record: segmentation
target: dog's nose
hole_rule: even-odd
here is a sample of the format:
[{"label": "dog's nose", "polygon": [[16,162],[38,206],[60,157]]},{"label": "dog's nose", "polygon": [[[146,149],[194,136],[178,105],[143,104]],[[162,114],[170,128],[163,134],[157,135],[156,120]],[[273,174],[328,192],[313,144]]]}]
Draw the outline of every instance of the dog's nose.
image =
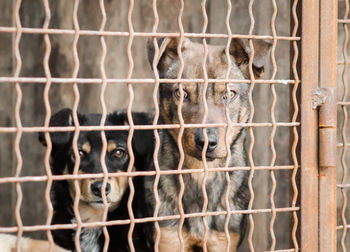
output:
[{"label": "dog's nose", "polygon": [[[215,150],[218,144],[218,139],[216,134],[215,129],[207,129],[208,143],[207,152],[211,152]],[[197,133],[195,137],[195,141],[197,148],[201,151],[202,151],[205,141],[202,129],[198,129]]]},{"label": "dog's nose", "polygon": [[[102,187],[103,181],[98,181],[96,182],[92,183],[90,187],[91,191],[95,196],[102,197]],[[107,183],[106,186],[106,196],[110,193],[111,189],[111,187],[109,183]]]}]

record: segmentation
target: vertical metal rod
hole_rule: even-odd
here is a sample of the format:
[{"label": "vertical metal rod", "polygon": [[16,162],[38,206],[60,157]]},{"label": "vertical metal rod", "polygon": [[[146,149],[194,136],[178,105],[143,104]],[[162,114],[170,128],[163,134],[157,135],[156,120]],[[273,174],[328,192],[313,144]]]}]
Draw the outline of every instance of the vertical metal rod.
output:
[{"label": "vertical metal rod", "polygon": [[[51,44],[49,34],[44,35],[45,48],[45,52],[43,61],[43,65],[47,81],[45,85],[43,96],[44,103],[46,112],[44,124],[45,127],[48,127],[50,123],[51,111],[51,107],[49,98],[49,94],[51,85],[51,74],[49,65],[49,61],[51,52]],[[53,181],[52,178],[52,174],[50,164],[50,157],[52,149],[52,144],[49,132],[45,132],[44,135],[47,148],[45,153],[44,164],[47,177],[47,183],[45,193],[45,199],[47,207],[47,215],[46,224],[50,226],[53,216],[53,208],[50,195]],[[43,0],[43,4],[45,9],[45,20],[43,26],[46,30],[49,26],[51,18],[51,12],[49,2],[48,0]],[[49,243],[49,252],[54,252],[54,242],[51,230],[47,230],[47,236]]]},{"label": "vertical metal rod", "polygon": [[[208,166],[206,158],[206,152],[208,145],[208,139],[207,132],[206,128],[203,128],[204,143],[202,151],[202,156],[204,173],[203,176],[201,188],[202,188],[203,200],[203,204],[202,211],[204,214],[207,210],[208,202],[208,198],[206,190],[206,183],[208,175]],[[203,62],[202,61],[203,77],[204,81],[203,86],[203,95],[202,97],[204,112],[202,120],[202,124],[206,122],[208,114],[208,107],[207,103],[206,96],[208,85],[208,75],[206,66],[208,58],[208,48],[207,43],[205,38],[202,39],[204,53]],[[208,18],[206,10],[206,0],[202,0],[201,5],[202,13],[204,21],[203,22],[203,26],[202,33],[206,33],[208,25]],[[203,221],[205,229],[205,234],[204,234],[202,246],[203,246],[203,252],[208,252],[207,245],[207,241],[209,234],[209,228],[208,224],[206,220],[206,216],[203,216]]]},{"label": "vertical metal rod", "polygon": [[[275,109],[277,101],[277,96],[275,86],[277,84],[270,84],[272,93],[273,99],[270,110],[271,119],[272,123],[272,129],[270,139],[270,147],[272,155],[271,159],[270,166],[274,166],[276,159],[276,151],[275,147],[274,140],[276,133],[277,128],[276,124]],[[271,242],[270,249],[271,251],[275,250],[276,244],[276,237],[274,231],[274,224],[276,219],[276,215],[274,197],[277,185],[275,174],[273,170],[270,171],[270,176],[272,183],[270,195],[271,211],[272,209],[270,224],[270,232]],[[272,0],[273,8],[274,9],[271,20],[271,26],[272,34],[274,38],[271,50],[271,59],[273,68],[273,72],[271,78],[273,81],[277,73],[277,65],[276,61],[275,54],[277,43],[277,33],[276,29],[275,22],[277,15],[278,10],[276,0]]]},{"label": "vertical metal rod", "polygon": [[[154,74],[155,82],[153,94],[154,114],[153,125],[157,125],[159,118],[158,92],[160,83],[159,79],[159,75],[157,67],[159,54],[159,46],[157,42],[157,38],[153,36],[152,41],[154,48],[154,58],[152,64],[152,69]],[[158,190],[158,186],[160,177],[160,172],[159,174],[160,169],[158,159],[158,155],[160,147],[160,139],[158,131],[155,128],[153,131],[155,139],[155,146],[153,158],[154,162],[154,166],[156,173],[153,186],[153,190],[155,199],[155,205],[153,217],[158,217],[158,214],[160,206],[160,202]],[[154,24],[152,30],[153,33],[156,33],[158,28],[159,22],[159,17],[157,7],[157,0],[152,0],[152,8],[154,16]],[[155,230],[154,247],[154,252],[159,252],[160,230],[159,221],[154,223]]]},{"label": "vertical metal rod", "polygon": [[[342,174],[341,183],[345,184],[348,178],[348,168],[346,163],[347,141],[347,137],[346,130],[348,118],[348,114],[346,106],[342,106],[342,117],[341,136],[343,145],[341,154],[340,159],[342,170]],[[344,38],[342,52],[344,63],[342,71],[342,82],[343,94],[342,101],[346,101],[348,91],[347,82],[347,77],[349,65],[347,49],[349,42],[349,29],[348,24],[343,24]],[[341,223],[343,227],[340,243],[341,243],[342,252],[347,251],[345,241],[347,234],[347,228],[346,207],[348,202],[346,188],[341,188],[342,199],[341,214]],[[350,8],[349,1],[344,0],[345,8],[343,19],[349,19]]]},{"label": "vertical metal rod", "polygon": [[301,189],[301,235],[301,251],[318,251],[318,155],[317,151],[318,147],[317,138],[317,111],[312,109],[311,103],[312,101],[312,94],[318,83],[318,51],[319,47],[318,43],[319,37],[319,5],[318,1],[302,1],[302,26],[301,41],[302,45],[301,60]]},{"label": "vertical metal rod", "polygon": [[320,63],[319,68],[320,88],[327,88],[328,94],[325,104],[320,107],[319,116],[319,164],[320,168],[319,181],[319,196],[321,200],[319,202],[319,248],[321,252],[329,252],[336,251],[336,216],[337,212],[336,201],[336,177],[337,173],[336,168],[337,118],[336,94],[337,82],[337,10],[337,0],[320,0],[320,14],[322,18],[320,20]]},{"label": "vertical metal rod", "polygon": [[[23,165],[23,160],[20,149],[20,143],[23,132],[21,119],[20,116],[20,109],[22,101],[23,96],[20,83],[16,81],[15,85],[16,91],[16,101],[14,113],[16,125],[17,130],[14,145],[14,150],[16,157],[17,162],[16,167],[15,177],[20,177]],[[15,5],[14,12],[14,17],[17,30],[15,37],[15,42],[13,46],[15,56],[16,60],[16,65],[14,75],[14,77],[19,77],[22,66],[22,60],[20,50],[20,44],[22,33],[22,28],[20,16],[20,9],[22,1],[21,0],[17,0]],[[20,182],[15,184],[16,188],[17,197],[15,209],[15,218],[18,229],[16,243],[16,251],[21,251],[20,244],[23,232],[23,222],[21,216],[20,210],[22,205],[23,197],[22,187]]]},{"label": "vertical metal rod", "polygon": [[[75,128],[72,142],[72,146],[75,159],[75,162],[73,170],[73,174],[77,176],[80,165],[80,157],[77,143],[80,131],[79,126],[78,112],[77,112],[80,100],[80,95],[79,90],[77,82],[73,83],[74,99],[73,107],[72,112],[73,123]],[[76,252],[81,252],[80,243],[80,236],[82,229],[82,220],[79,211],[79,204],[81,193],[79,185],[78,180],[74,180],[73,183],[75,192],[73,206],[73,210],[77,226],[74,239],[75,246]],[[80,64],[77,46],[79,39],[79,29],[80,31],[78,16],[79,0],[75,0],[73,10],[73,23],[75,32],[73,40],[73,52],[74,66],[72,75],[73,79],[77,77],[79,72]]]},{"label": "vertical metal rod", "polygon": [[[250,198],[248,206],[248,210],[252,210],[255,196],[253,185],[253,180],[255,171],[255,167],[253,157],[253,150],[255,142],[255,138],[253,130],[253,127],[248,127],[249,137],[250,135],[250,140],[248,152],[248,156],[250,168],[250,172],[248,180],[248,186],[250,194]],[[248,67],[249,65],[250,85],[248,96],[249,95],[250,116],[248,123],[252,123],[253,121],[255,110],[252,94],[253,90],[255,86],[255,79],[253,71],[253,62],[255,50],[253,44],[252,39],[249,39],[249,45],[251,52]],[[249,224],[248,243],[250,251],[253,252],[255,251],[253,242],[254,224],[254,219],[252,214],[249,214]],[[249,35],[252,35],[254,29],[255,21],[253,13],[253,6],[254,0],[250,0],[248,7],[248,10],[251,22],[249,31]]]},{"label": "vertical metal rod", "polygon": [[[179,82],[180,98],[178,105],[177,112],[179,119],[180,127],[177,139],[177,143],[179,150],[180,157],[177,169],[181,170],[183,167],[185,155],[182,143],[182,139],[184,131],[184,121],[182,113],[183,101],[184,99],[183,84]],[[184,6],[185,5],[184,0],[180,0],[180,7],[177,20],[180,32],[180,36],[177,51],[179,59],[179,68],[177,76],[178,79],[182,78],[182,75],[184,67],[184,60],[182,54],[182,48],[185,40],[184,33],[184,29],[182,21]],[[178,231],[178,236],[180,243],[180,251],[183,252],[185,251],[185,245],[183,236],[182,232],[185,219],[184,215],[184,211],[182,201],[185,189],[185,186],[182,174],[179,174],[180,191],[178,197],[178,205],[180,217],[178,228],[177,233]]]},{"label": "vertical metal rod", "polygon": [[[128,122],[130,126],[127,142],[128,151],[130,159],[129,164],[127,171],[130,172],[132,171],[134,166],[135,158],[132,148],[132,140],[134,132],[134,124],[132,116],[132,112],[131,112],[134,100],[134,93],[132,83],[127,83],[128,90],[129,94],[129,103],[127,108],[127,112]],[[132,48],[134,37],[134,30],[133,26],[132,17],[134,6],[134,0],[129,0],[129,6],[127,19],[128,23],[129,33],[129,39],[127,47],[127,54],[129,63],[129,67],[127,76],[128,80],[132,78],[134,67],[134,62],[132,52]],[[133,182],[132,177],[128,177],[128,181],[130,190],[127,206],[128,206],[128,210],[130,221],[128,236],[128,241],[131,252],[135,252],[135,246],[134,246],[132,237],[135,226],[135,220],[133,211],[132,206],[133,198],[134,200],[135,188]]]},{"label": "vertical metal rod", "polygon": [[[99,125],[104,127],[107,116],[107,109],[104,97],[105,92],[107,85],[106,79],[107,79],[105,68],[104,66],[107,52],[107,48],[104,36],[100,36],[100,40],[102,49],[102,52],[100,62],[100,69],[102,80],[100,95],[100,102],[102,110],[101,120]],[[100,158],[101,165],[103,173],[103,180],[101,193],[102,195],[102,199],[104,207],[103,212],[102,221],[106,221],[108,214],[108,209],[106,191],[106,187],[108,180],[108,169],[105,160],[107,148],[107,140],[106,136],[105,131],[101,130],[102,148]],[[104,2],[104,0],[100,0],[99,3],[102,16],[100,31],[104,31],[107,20],[106,12]],[[110,239],[106,225],[102,228],[105,239],[103,248],[103,252],[107,252],[110,240]]]},{"label": "vertical metal rod", "polygon": [[[293,58],[291,62],[292,68],[292,75],[296,83],[291,90],[291,107],[293,103],[293,112],[291,113],[292,117],[292,122],[295,122],[300,119],[299,110],[299,105],[297,96],[300,97],[299,84],[299,76],[297,68],[300,69],[300,65],[298,63],[299,53],[299,49],[296,41],[292,41],[293,53]],[[291,206],[294,207],[297,205],[298,195],[298,187],[296,179],[298,171],[299,166],[297,150],[298,148],[298,153],[300,153],[300,146],[298,146],[300,129],[299,130],[295,125],[292,130],[293,134],[291,142],[291,154],[294,166],[293,171],[291,175],[292,193],[292,199]],[[300,233],[298,229],[298,224],[299,220],[297,216],[301,214],[293,210],[293,221],[291,233],[292,242],[294,246],[295,251],[299,251],[299,247],[297,235],[297,230]],[[299,22],[298,17],[301,12],[297,11],[298,0],[294,0],[292,4],[292,11],[293,21],[292,36],[296,36],[298,33]],[[298,11],[300,9],[298,6]]]},{"label": "vertical metal rod", "polygon": [[[225,234],[227,241],[226,252],[230,252],[229,251],[231,244],[229,229],[228,225],[229,225],[231,215],[230,212],[231,211],[229,198],[230,194],[231,186],[231,182],[230,173],[226,170],[225,175],[226,181],[227,183],[225,195],[225,202],[227,214],[226,216],[224,228]],[[229,78],[232,67],[232,63],[230,55],[230,47],[232,39],[232,31],[230,25],[230,19],[232,11],[232,5],[230,0],[227,0],[227,7],[226,20],[225,20],[228,37],[225,50],[225,55],[227,59],[228,65],[225,78]],[[227,127],[225,131],[225,142],[227,154],[226,160],[225,167],[228,167],[231,159],[231,154],[230,145],[229,141],[228,136],[229,127]],[[228,105],[225,108],[225,115],[228,126],[232,123],[229,114]],[[226,86],[226,92],[229,92],[227,84]]]}]

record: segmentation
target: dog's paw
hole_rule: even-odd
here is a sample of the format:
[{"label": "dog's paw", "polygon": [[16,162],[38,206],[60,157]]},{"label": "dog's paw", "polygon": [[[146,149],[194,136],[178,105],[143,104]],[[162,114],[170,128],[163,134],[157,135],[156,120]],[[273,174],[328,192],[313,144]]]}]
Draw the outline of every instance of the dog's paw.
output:
[{"label": "dog's paw", "polygon": [[[32,251],[40,252],[44,252],[49,251],[50,245],[48,241],[40,240],[36,240],[24,237],[21,237],[19,243],[19,248],[21,252],[34,252]],[[17,245],[17,237],[13,235],[5,234],[0,234],[0,247],[2,252],[12,252],[16,251]],[[68,252],[68,250],[66,250],[56,245],[54,245],[53,251],[56,252]]]}]

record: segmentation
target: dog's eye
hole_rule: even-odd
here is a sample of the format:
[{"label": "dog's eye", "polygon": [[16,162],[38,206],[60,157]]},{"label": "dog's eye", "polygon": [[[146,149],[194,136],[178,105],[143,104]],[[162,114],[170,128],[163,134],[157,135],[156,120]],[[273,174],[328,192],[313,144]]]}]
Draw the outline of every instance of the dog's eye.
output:
[{"label": "dog's eye", "polygon": [[[181,96],[181,93],[179,88],[177,88],[176,90],[175,88],[174,94],[176,98],[177,99],[179,100]],[[188,94],[186,90],[184,88],[183,91],[183,97],[185,100],[188,96]]]},{"label": "dog's eye", "polygon": [[125,151],[123,149],[119,148],[117,149],[113,152],[113,155],[114,157],[119,159],[123,157],[125,153]]},{"label": "dog's eye", "polygon": [[223,98],[224,101],[227,101],[235,99],[237,96],[237,92],[233,90],[230,90],[224,93],[222,98]]},{"label": "dog's eye", "polygon": [[[80,149],[78,149],[78,153],[81,159],[82,158],[86,156],[86,152]],[[72,151],[71,158],[74,162],[75,160],[75,153],[73,152]]]}]

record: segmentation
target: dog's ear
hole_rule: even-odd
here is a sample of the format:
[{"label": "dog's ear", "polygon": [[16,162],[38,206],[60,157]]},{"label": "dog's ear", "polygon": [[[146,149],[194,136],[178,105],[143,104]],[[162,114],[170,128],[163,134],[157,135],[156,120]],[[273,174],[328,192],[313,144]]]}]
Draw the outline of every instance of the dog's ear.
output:
[{"label": "dog's ear", "polygon": [[108,120],[106,120],[107,125],[128,125],[128,123],[127,112],[125,111],[117,110],[107,115]]},{"label": "dog's ear", "polygon": [[[71,109],[66,108],[57,112],[51,116],[50,121],[50,126],[73,126],[72,112]],[[71,136],[71,132],[52,132],[51,134],[50,132],[51,141],[53,145],[62,145],[67,144],[70,140]],[[39,140],[45,147],[46,145],[45,137],[43,132],[39,132]]]},{"label": "dog's ear", "polygon": [[[235,59],[237,66],[239,66],[245,77],[249,79],[249,70],[248,66],[249,58],[251,53],[251,49],[249,45],[248,40],[245,39],[233,38],[230,45],[229,52]],[[255,78],[260,79],[264,71],[264,65],[269,54],[271,46],[271,44],[263,40],[253,40],[254,53],[253,66],[253,70]]]},{"label": "dog's ear", "polygon": [[[152,37],[147,40],[147,52],[148,60],[151,66],[152,67],[155,54],[155,49]],[[163,42],[166,38],[164,37],[162,38],[157,38],[156,41],[157,39],[158,48],[160,47]]]},{"label": "dog's ear", "polygon": [[[164,38],[161,38],[157,39],[159,50],[158,56],[156,59],[158,71],[159,70],[161,74],[165,69],[169,69],[169,68],[174,62],[174,61],[178,60],[178,52],[177,50],[180,42],[180,38],[174,37],[168,37]],[[155,55],[155,50],[154,46],[153,41],[152,39],[149,39],[147,43],[148,58],[149,62],[152,66]],[[181,51],[183,52],[186,48],[190,41],[189,39],[185,38],[181,46]]]}]

